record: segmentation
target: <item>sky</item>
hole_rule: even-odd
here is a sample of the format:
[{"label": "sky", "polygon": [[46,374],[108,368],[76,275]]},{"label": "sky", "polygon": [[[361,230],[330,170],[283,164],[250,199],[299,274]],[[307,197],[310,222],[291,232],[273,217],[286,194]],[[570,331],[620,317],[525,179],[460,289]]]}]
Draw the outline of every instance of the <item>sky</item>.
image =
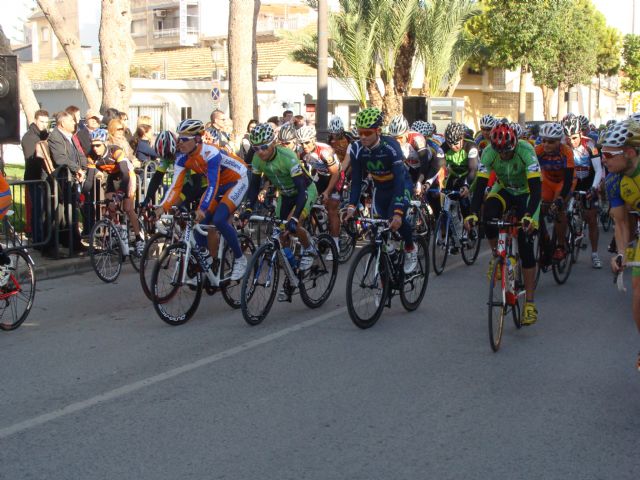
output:
[{"label": "sky", "polygon": [[[632,33],[640,34],[640,0],[592,0],[592,2],[605,16],[609,25],[618,28],[623,34]],[[633,6],[635,2],[635,32],[633,31],[634,23]]]}]

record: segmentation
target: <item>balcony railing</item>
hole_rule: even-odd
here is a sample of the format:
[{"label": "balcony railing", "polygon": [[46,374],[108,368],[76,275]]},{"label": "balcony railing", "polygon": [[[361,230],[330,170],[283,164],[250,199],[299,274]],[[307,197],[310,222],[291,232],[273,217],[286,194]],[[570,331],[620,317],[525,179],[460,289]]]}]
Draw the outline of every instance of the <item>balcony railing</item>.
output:
[{"label": "balcony railing", "polygon": [[[168,28],[170,29],[154,30],[154,38],[168,38],[175,37],[179,36],[180,32],[180,28]],[[200,30],[196,27],[187,27],[186,31],[187,35],[198,35]]]},{"label": "balcony railing", "polygon": [[279,30],[297,30],[309,24],[309,21],[298,17],[285,19],[281,18],[267,18],[259,19],[257,23],[257,31],[261,32]]}]

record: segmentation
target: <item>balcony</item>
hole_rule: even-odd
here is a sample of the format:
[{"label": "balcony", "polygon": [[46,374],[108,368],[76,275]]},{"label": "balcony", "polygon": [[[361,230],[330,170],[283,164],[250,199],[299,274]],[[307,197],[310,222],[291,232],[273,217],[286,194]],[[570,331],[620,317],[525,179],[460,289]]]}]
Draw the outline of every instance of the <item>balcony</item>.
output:
[{"label": "balcony", "polygon": [[296,16],[297,17],[283,18],[268,17],[259,18],[257,24],[257,32],[269,32],[277,30],[287,30],[291,31],[300,29],[308,25],[310,22],[307,18]]},{"label": "balcony", "polygon": [[[154,38],[159,39],[178,37],[180,34],[180,28],[165,28],[167,29],[155,30],[153,34]],[[186,33],[188,37],[195,36],[197,40],[199,33],[199,29],[196,27],[186,27]]]}]

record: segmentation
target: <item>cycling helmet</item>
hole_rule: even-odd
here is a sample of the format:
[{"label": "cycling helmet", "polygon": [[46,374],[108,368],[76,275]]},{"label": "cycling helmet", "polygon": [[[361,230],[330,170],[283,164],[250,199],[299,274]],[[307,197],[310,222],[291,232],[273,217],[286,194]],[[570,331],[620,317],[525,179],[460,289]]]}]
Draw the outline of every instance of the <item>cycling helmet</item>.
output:
[{"label": "cycling helmet", "polygon": [[411,126],[411,130],[412,130],[419,133],[424,136],[427,137],[428,135],[426,134],[429,128],[429,123],[422,120],[415,120]]},{"label": "cycling helmet", "polygon": [[616,124],[617,122],[617,121],[613,119],[606,121],[606,127],[607,129]]},{"label": "cycling helmet", "polygon": [[546,138],[550,139],[559,140],[563,137],[563,128],[560,123],[554,122],[550,122],[542,125],[539,132],[539,136],[542,138]]},{"label": "cycling helmet", "polygon": [[394,136],[399,136],[403,135],[407,132],[409,127],[407,119],[402,115],[395,115],[391,120],[389,124],[388,129],[389,135]]},{"label": "cycling helmet", "polygon": [[475,132],[470,127],[466,126],[465,126],[465,137],[468,139],[473,139],[475,135]]},{"label": "cycling helmet", "polygon": [[215,144],[219,143],[221,139],[219,130],[215,128],[208,128],[204,131],[210,135],[211,139]]},{"label": "cycling helmet", "polygon": [[108,131],[105,129],[100,129],[102,128],[94,130],[91,134],[91,137],[92,141],[99,141],[103,143],[106,143],[108,138]]},{"label": "cycling helmet", "polygon": [[563,118],[562,122],[562,126],[565,134],[569,136],[580,134],[581,128],[580,122],[578,117],[572,115],[568,115]]},{"label": "cycling helmet", "polygon": [[344,125],[342,119],[338,116],[334,116],[330,121],[328,127],[328,129],[329,133],[338,135],[343,133],[344,131]]},{"label": "cycling helmet", "polygon": [[491,115],[487,114],[488,115],[483,115],[480,119],[480,128],[482,129],[489,128],[493,128],[496,124],[497,122],[495,118]]},{"label": "cycling helmet", "polygon": [[466,126],[460,123],[453,122],[449,124],[446,128],[445,133],[445,138],[446,142],[450,145],[454,145],[458,143],[465,138],[466,130]]},{"label": "cycling helmet", "polygon": [[170,131],[162,131],[156,138],[154,144],[154,149],[161,158],[171,158],[175,156],[176,152],[176,138],[174,133]]},{"label": "cycling helmet", "polygon": [[525,132],[523,128],[519,123],[513,122],[508,125],[512,128],[512,129],[515,135],[516,135],[516,139],[522,138],[525,136]]},{"label": "cycling helmet", "polygon": [[270,124],[266,123],[260,123],[255,126],[251,131],[249,136],[249,140],[252,145],[259,145],[272,143],[276,137],[275,132],[273,128]]},{"label": "cycling helmet", "polygon": [[640,122],[631,119],[627,119],[612,126],[607,130],[602,139],[602,147],[620,147],[625,146],[640,147]]},{"label": "cycling helmet", "polygon": [[383,116],[381,110],[377,108],[366,108],[358,113],[356,117],[356,127],[360,129],[365,129],[376,128],[381,127],[383,120]]},{"label": "cycling helmet", "polygon": [[299,142],[304,142],[311,141],[316,139],[316,129],[312,126],[303,126],[296,131],[296,135]]},{"label": "cycling helmet", "polygon": [[516,135],[513,129],[510,125],[501,122],[492,129],[490,136],[491,147],[499,152],[505,152],[514,150],[518,142]]},{"label": "cycling helmet", "polygon": [[279,129],[278,134],[278,141],[282,143],[289,143],[297,140],[297,132],[295,128],[292,124],[286,124]]},{"label": "cycling helmet", "polygon": [[200,135],[204,132],[205,129],[202,121],[194,119],[188,119],[181,121],[176,130],[179,135],[187,135],[191,136]]},{"label": "cycling helmet", "polygon": [[581,131],[588,130],[590,129],[589,120],[585,115],[578,115],[577,118],[578,119]]},{"label": "cycling helmet", "polygon": [[359,139],[359,134],[358,127],[354,125],[351,130],[351,135],[352,135],[354,139]]},{"label": "cycling helmet", "polygon": [[637,122],[640,122],[640,112],[634,112],[636,113],[632,113],[628,118],[629,120],[633,120]]}]

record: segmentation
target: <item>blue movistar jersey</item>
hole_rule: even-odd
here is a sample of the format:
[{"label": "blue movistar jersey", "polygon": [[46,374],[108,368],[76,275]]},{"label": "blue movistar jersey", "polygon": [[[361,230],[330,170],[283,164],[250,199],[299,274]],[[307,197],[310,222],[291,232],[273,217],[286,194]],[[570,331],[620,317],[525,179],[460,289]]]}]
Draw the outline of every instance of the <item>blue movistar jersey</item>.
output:
[{"label": "blue movistar jersey", "polygon": [[[362,146],[360,141],[356,142],[361,147],[355,156],[351,161],[352,175],[354,179],[362,178],[364,170],[372,176],[375,189],[392,190],[392,196],[395,208],[400,209],[404,208],[406,191],[410,192],[412,188],[410,176],[404,165],[404,156],[400,144],[393,138],[389,136],[381,136],[379,141],[373,148],[369,149]],[[350,205],[356,205],[360,202],[361,182],[353,182],[350,197]]]}]

